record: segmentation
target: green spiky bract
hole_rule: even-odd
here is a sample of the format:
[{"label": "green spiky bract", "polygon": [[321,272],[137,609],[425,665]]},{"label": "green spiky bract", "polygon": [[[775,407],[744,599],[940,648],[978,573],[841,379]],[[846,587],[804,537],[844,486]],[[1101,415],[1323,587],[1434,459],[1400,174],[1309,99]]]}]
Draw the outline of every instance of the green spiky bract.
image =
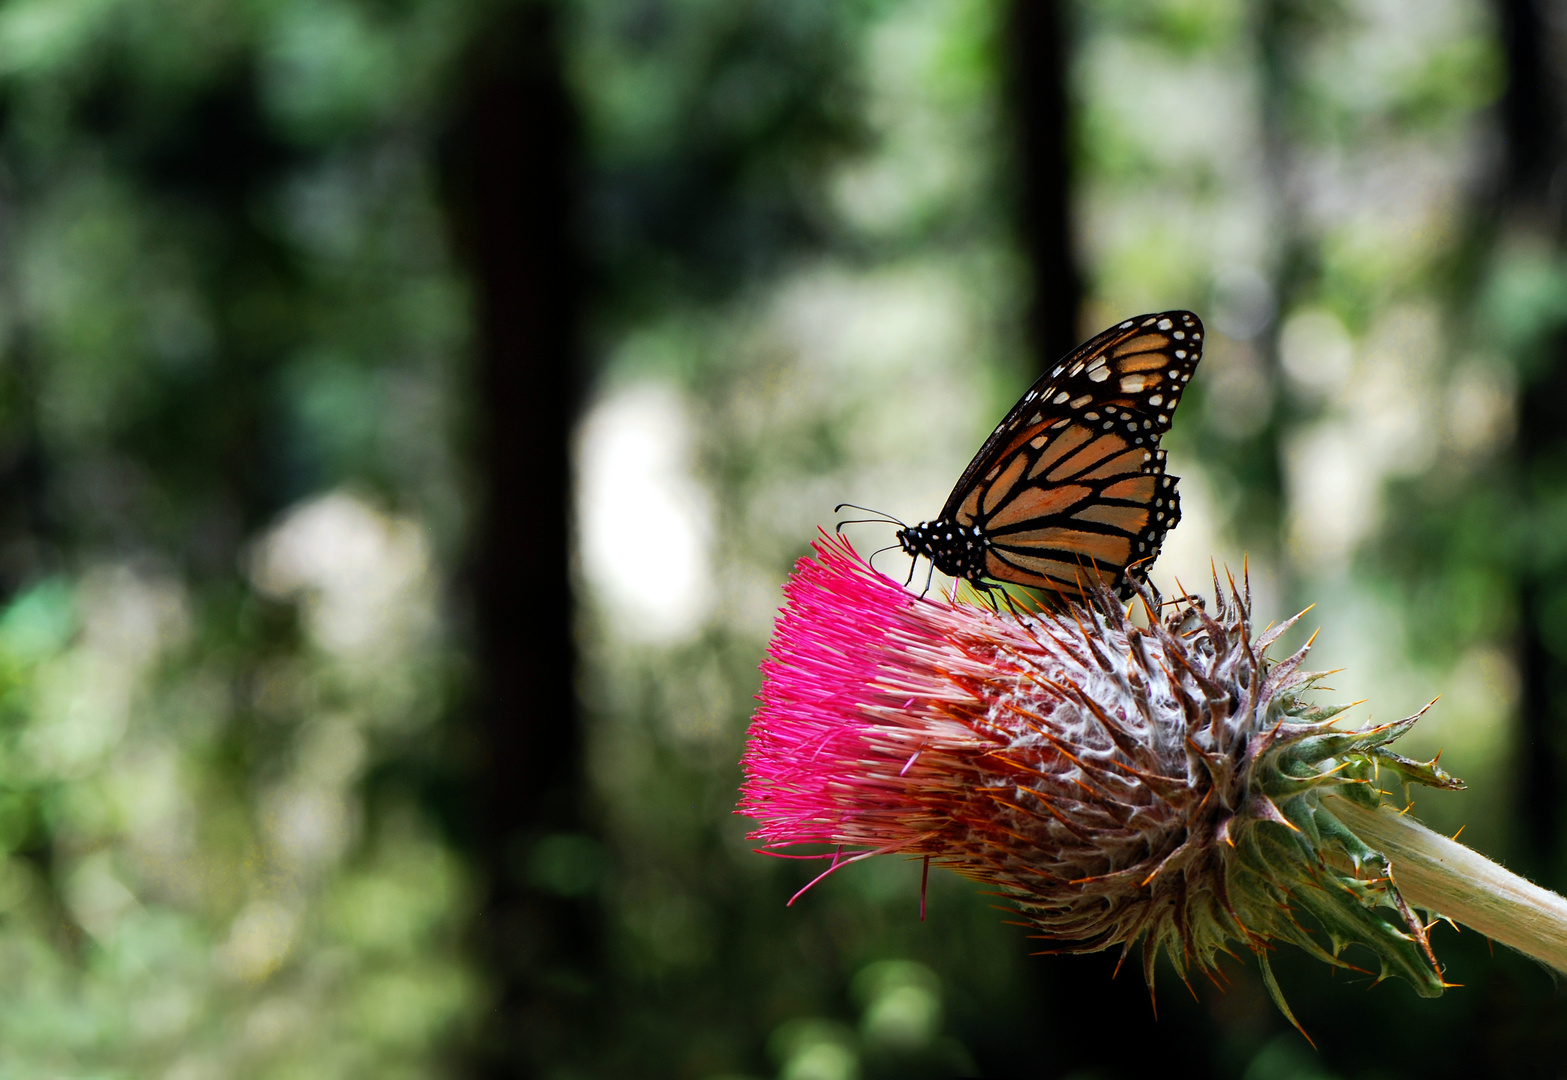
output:
[{"label": "green spiky bract", "polygon": [[[1228,599],[1216,578],[1217,611],[1211,617],[1199,609],[1185,609],[1156,632],[1168,647],[1182,638],[1175,628],[1188,627],[1186,668],[1199,716],[1188,728],[1195,749],[1217,792],[1228,792],[1229,815],[1221,814],[1215,830],[1232,851],[1221,854],[1223,886],[1183,928],[1170,921],[1148,931],[1149,943],[1162,946],[1180,972],[1190,960],[1206,970],[1231,938],[1245,942],[1257,956],[1270,994],[1286,1016],[1291,1014],[1268,964],[1269,941],[1286,940],[1328,963],[1359,969],[1341,956],[1346,945],[1363,945],[1376,957],[1378,980],[1394,974],[1407,980],[1422,996],[1437,997],[1445,987],[1424,926],[1399,893],[1387,859],[1365,843],[1332,812],[1321,796],[1330,791],[1374,808],[1389,794],[1388,787],[1413,784],[1456,790],[1464,786],[1432,761],[1419,763],[1395,753],[1388,747],[1412,728],[1424,711],[1390,724],[1359,731],[1341,730],[1334,725],[1346,707],[1316,707],[1303,699],[1324,675],[1300,669],[1311,643],[1283,661],[1269,661],[1265,652],[1299,617],[1251,640],[1249,588],[1230,587]],[[1327,940],[1326,945],[1296,917],[1306,911]]]}]

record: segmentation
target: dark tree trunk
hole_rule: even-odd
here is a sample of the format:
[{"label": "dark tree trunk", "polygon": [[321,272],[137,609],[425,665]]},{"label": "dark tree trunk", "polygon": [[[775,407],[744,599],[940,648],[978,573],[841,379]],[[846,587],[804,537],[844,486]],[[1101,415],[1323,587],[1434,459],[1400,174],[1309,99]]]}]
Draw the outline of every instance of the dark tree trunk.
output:
[{"label": "dark tree trunk", "polygon": [[1066,71],[1068,53],[1062,7],[1056,0],[1014,0],[1009,16],[1007,61],[1018,169],[1019,225],[1033,283],[1028,319],[1029,343],[1036,359],[1035,370],[1041,371],[1078,344],[1077,314],[1082,294],[1072,241],[1069,107]]},{"label": "dark tree trunk", "polygon": [[475,943],[494,980],[495,1006],[481,1035],[475,1073],[489,1077],[533,1076],[589,1057],[588,1021],[597,973],[598,911],[590,901],[549,888],[550,875],[536,872],[544,852],[580,849],[583,820],[582,748],[575,698],[571,592],[568,578],[569,434],[577,400],[580,286],[573,236],[576,146],[573,112],[563,84],[551,4],[526,4],[480,43],[468,70],[466,105],[448,140],[447,175],[455,229],[473,281],[479,332],[475,395],[480,498],[473,591],[479,663],[473,726],[475,844],[487,891]]},{"label": "dark tree trunk", "polygon": [[[1558,43],[1536,0],[1501,0],[1499,7],[1510,80],[1501,108],[1507,155],[1503,228],[1544,232],[1561,245],[1561,179],[1567,175],[1562,150],[1563,107]],[[1551,878],[1561,845],[1562,733],[1567,730],[1567,659],[1558,647],[1563,635],[1549,633],[1544,621],[1563,608],[1556,600],[1567,588],[1567,565],[1547,565],[1536,559],[1525,564],[1520,575],[1521,642],[1520,647],[1523,741],[1521,810],[1537,870]],[[1561,485],[1560,468],[1567,459],[1567,336],[1559,332],[1541,345],[1546,350],[1522,396],[1517,443],[1517,474],[1528,501],[1537,502]],[[1543,519],[1534,528],[1549,528]]]},{"label": "dark tree trunk", "polygon": [[1508,68],[1508,85],[1500,106],[1506,145],[1507,193],[1509,201],[1536,212],[1546,207],[1552,175],[1560,163],[1562,112],[1554,80],[1560,73],[1553,69],[1550,28],[1540,11],[1540,0],[1500,0],[1500,21]]}]

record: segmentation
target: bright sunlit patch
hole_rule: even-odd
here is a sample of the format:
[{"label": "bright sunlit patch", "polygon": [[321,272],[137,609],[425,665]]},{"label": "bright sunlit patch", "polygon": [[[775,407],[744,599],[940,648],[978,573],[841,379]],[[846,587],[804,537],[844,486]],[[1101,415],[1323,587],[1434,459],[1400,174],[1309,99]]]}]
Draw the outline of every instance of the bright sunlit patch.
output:
[{"label": "bright sunlit patch", "polygon": [[250,564],[251,580],[262,593],[279,598],[301,598],[310,635],[328,652],[347,657],[392,659],[426,628],[431,617],[428,589],[429,550],[422,530],[416,522],[384,514],[350,493],[339,490],[295,506],[255,547]]},{"label": "bright sunlit patch", "polygon": [[578,542],[583,574],[620,634],[643,641],[669,643],[690,635],[701,623],[710,608],[712,513],[710,498],[691,472],[691,423],[685,403],[672,388],[649,382],[614,391],[592,407],[579,428],[576,457]]},{"label": "bright sunlit patch", "polygon": [[1513,437],[1516,421],[1517,396],[1511,369],[1507,364],[1494,358],[1472,357],[1456,366],[1450,376],[1444,408],[1443,427],[1448,449],[1463,458],[1476,457],[1506,443]]},{"label": "bright sunlit patch", "polygon": [[217,955],[219,971],[233,980],[254,982],[262,979],[277,969],[292,949],[300,928],[299,913],[293,907],[267,899],[258,899],[248,904],[232,924],[229,938],[219,950]]},{"label": "bright sunlit patch", "polygon": [[1351,342],[1341,323],[1324,311],[1294,316],[1286,326],[1281,341],[1281,361],[1297,385],[1332,393],[1321,419],[1293,430],[1284,440],[1292,552],[1302,567],[1329,574],[1343,572],[1359,544],[1380,525],[1386,479],[1419,474],[1432,466],[1443,414],[1437,362],[1447,345],[1436,309],[1430,304],[1403,303],[1386,309],[1358,344]]},{"label": "bright sunlit patch", "polygon": [[1321,393],[1343,386],[1348,379],[1354,363],[1354,344],[1342,323],[1333,313],[1317,308],[1308,308],[1293,314],[1282,329],[1279,347],[1280,362],[1286,374],[1300,387]]},{"label": "bright sunlit patch", "polygon": [[[118,565],[103,565],[86,572],[76,589],[74,599],[61,595],[49,603],[74,606],[79,612],[81,631],[74,647],[45,661],[36,674],[37,718],[21,739],[25,754],[57,775],[81,778],[100,766],[126,735],[136,701],[157,661],[188,640],[191,617],[184,591],[174,580]],[[69,610],[47,617],[68,620]],[[35,603],[26,596],[20,603]]]},{"label": "bright sunlit patch", "polygon": [[1353,428],[1340,422],[1324,421],[1293,434],[1286,442],[1285,456],[1290,512],[1289,531],[1291,550],[1298,563],[1323,573],[1341,573],[1358,543],[1375,527],[1379,508],[1379,475],[1368,465],[1366,448]]},{"label": "bright sunlit patch", "polygon": [[1167,600],[1173,600],[1189,590],[1201,591],[1211,582],[1215,569],[1222,576],[1231,573],[1248,581],[1257,607],[1275,611],[1279,606],[1277,569],[1264,558],[1231,543],[1224,530],[1230,508],[1224,505],[1208,472],[1194,461],[1178,459],[1172,463],[1172,471],[1180,476],[1181,522],[1166,537],[1148,577]]}]

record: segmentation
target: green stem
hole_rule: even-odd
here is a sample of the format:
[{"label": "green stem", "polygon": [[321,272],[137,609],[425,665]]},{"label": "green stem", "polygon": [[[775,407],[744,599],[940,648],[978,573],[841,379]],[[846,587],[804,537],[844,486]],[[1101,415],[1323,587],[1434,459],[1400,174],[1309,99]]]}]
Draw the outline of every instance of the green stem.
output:
[{"label": "green stem", "polygon": [[1567,899],[1527,881],[1470,849],[1385,805],[1375,811],[1342,796],[1326,795],[1324,801],[1335,815],[1364,841],[1390,859],[1395,886],[1409,904],[1448,917],[1557,970],[1567,973]]}]

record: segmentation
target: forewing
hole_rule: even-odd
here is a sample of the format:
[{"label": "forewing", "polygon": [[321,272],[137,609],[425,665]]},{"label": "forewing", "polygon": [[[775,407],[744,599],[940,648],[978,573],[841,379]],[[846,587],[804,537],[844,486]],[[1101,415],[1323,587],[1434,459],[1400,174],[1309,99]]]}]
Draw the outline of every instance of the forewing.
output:
[{"label": "forewing", "polygon": [[986,576],[1080,595],[1082,580],[1093,573],[1124,593],[1127,567],[1154,558],[1166,532],[1180,518],[1174,478],[1165,475],[1165,458],[1158,446],[1201,353],[1203,332],[1200,320],[1191,312],[1173,311],[1131,318],[1087,341],[1034,384],[985,443],[956,485],[941,516],[964,525],[978,525],[991,541]]}]

